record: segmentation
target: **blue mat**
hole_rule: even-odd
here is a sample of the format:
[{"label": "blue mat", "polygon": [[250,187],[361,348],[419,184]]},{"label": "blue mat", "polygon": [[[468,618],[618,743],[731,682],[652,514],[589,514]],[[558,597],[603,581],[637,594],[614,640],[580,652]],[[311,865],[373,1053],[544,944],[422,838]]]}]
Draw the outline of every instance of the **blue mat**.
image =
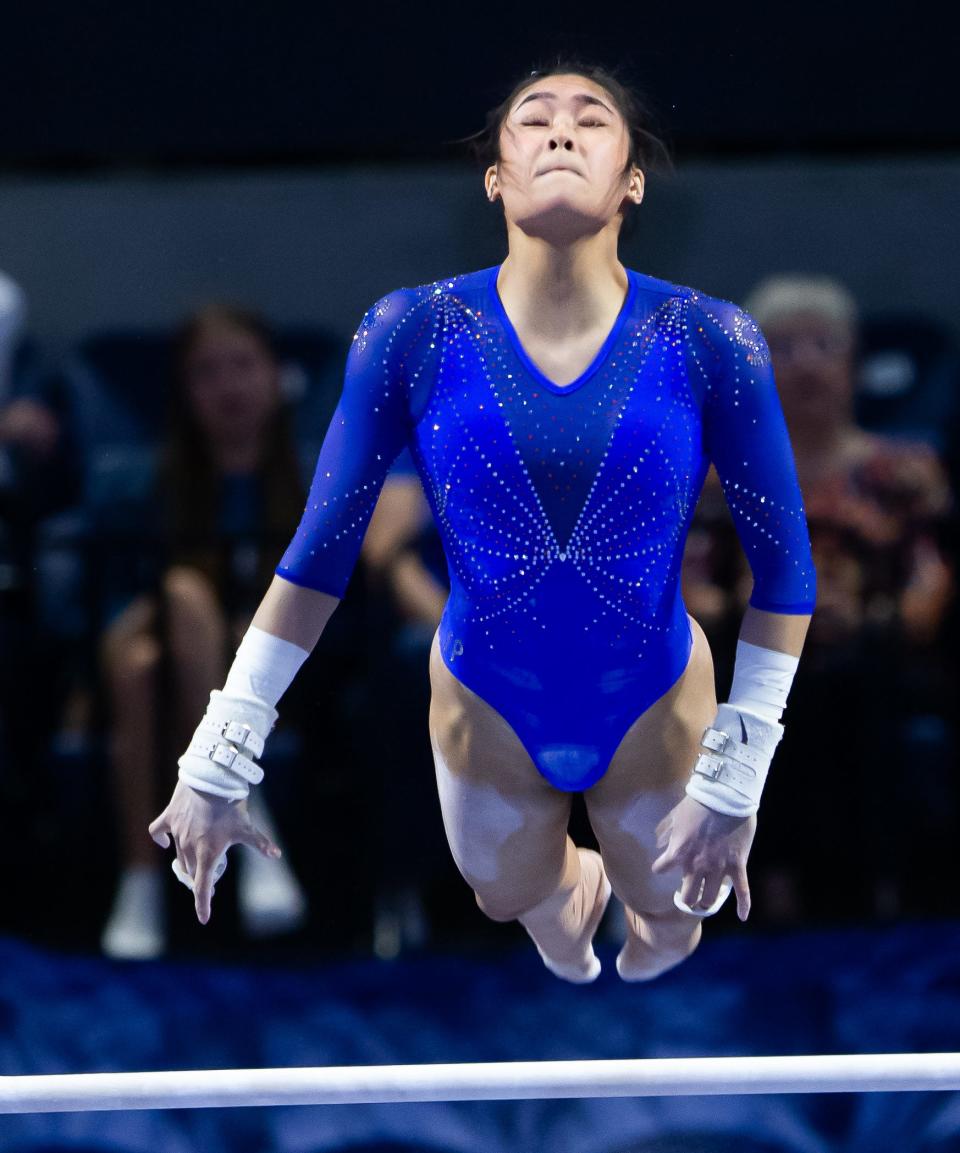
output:
[{"label": "blue mat", "polygon": [[[585,1058],[960,1050],[960,924],[925,924],[770,935],[736,931],[707,940],[688,962],[650,985],[627,986],[616,977],[611,949],[598,948],[605,971],[591,987],[571,987],[546,974],[532,948],[488,955],[424,955],[389,963],[368,960],[265,968],[167,962],[129,965],[38,950],[16,940],[0,940],[0,1073],[9,1074],[183,1068]],[[243,1153],[430,1150],[436,1153],[504,1153],[518,1150],[557,1153],[853,1153],[943,1153],[960,1148],[960,1094],[920,1093],[348,1106],[0,1117],[1,1153],[68,1149],[85,1153],[192,1153],[200,1149]]]}]

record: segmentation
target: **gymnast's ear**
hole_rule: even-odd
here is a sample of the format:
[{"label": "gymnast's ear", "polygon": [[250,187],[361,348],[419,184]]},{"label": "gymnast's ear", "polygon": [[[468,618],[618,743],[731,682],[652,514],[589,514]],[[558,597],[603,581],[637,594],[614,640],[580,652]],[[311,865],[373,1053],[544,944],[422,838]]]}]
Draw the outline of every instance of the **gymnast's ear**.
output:
[{"label": "gymnast's ear", "polygon": [[484,175],[484,182],[487,198],[492,203],[500,197],[500,191],[496,165],[491,165],[486,171]]},{"label": "gymnast's ear", "polygon": [[642,201],[644,195],[645,185],[645,176],[642,170],[638,166],[633,165],[630,176],[628,185],[627,196],[635,205],[639,205]]}]

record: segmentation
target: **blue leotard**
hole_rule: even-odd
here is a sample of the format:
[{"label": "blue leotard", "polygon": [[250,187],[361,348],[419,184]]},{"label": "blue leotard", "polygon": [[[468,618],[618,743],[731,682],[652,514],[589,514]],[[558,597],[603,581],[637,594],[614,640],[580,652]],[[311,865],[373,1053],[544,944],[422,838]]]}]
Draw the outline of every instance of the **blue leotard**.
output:
[{"label": "blue leotard", "polygon": [[381,298],[365,314],[348,353],[343,393],[323,443],[303,520],[275,571],[295,583],[342,597],[386,473],[404,445],[409,445],[443,540],[452,588],[440,625],[440,647],[446,667],[509,722],[542,775],[561,790],[583,790],[600,779],[630,724],[681,677],[693,639],[679,585],[685,537],[710,463],[714,463],[755,580],[749,604],[774,613],[811,614],[816,581],[794,461],[764,339],[753,319],[734,304],[627,269],[629,288],[615,324],[588,369],[565,387],[549,381],[524,352],[496,291],[500,265],[413,288],[401,288]]}]

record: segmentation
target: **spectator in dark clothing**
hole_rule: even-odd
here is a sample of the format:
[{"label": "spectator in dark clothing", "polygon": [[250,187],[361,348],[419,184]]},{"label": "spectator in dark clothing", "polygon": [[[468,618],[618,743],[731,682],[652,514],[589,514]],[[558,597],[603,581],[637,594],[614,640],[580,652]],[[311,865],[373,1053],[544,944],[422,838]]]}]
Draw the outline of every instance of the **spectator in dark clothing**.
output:
[{"label": "spectator in dark clothing", "polygon": [[[0,492],[13,486],[16,472],[14,456],[22,456],[27,464],[46,461],[52,458],[60,440],[60,424],[52,408],[39,397],[21,394],[16,386],[14,369],[16,357],[23,336],[26,319],[26,302],[23,290],[10,278],[0,271]],[[4,501],[5,507],[13,501]]]},{"label": "spectator in dark clothing", "polygon": [[[169,426],[152,504],[141,513],[137,529],[147,541],[153,574],[149,591],[140,591],[114,615],[101,641],[102,668],[110,706],[109,755],[112,767],[123,869],[102,941],[105,952],[118,957],[157,956],[166,946],[161,864],[146,829],[175,769],[176,757],[187,743],[212,683],[220,683],[285,544],[299,521],[305,496],[295,450],[281,398],[278,362],[270,334],[259,317],[238,308],[211,305],[186,322],[176,343]],[[290,868],[273,861],[266,871],[252,853],[241,857],[238,884],[241,917],[250,929],[296,927],[304,917],[305,898]],[[158,716],[159,699],[169,700],[169,710]]]}]

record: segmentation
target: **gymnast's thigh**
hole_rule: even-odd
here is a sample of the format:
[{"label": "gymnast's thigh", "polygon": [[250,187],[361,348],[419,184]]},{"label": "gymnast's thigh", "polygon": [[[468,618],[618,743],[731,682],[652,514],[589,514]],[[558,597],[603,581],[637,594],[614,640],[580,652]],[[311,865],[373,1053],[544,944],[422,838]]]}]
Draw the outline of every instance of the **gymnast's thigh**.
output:
[{"label": "gymnast's thigh", "polygon": [[621,742],[603,778],[583,794],[590,821],[599,842],[609,878],[618,897],[636,912],[658,913],[671,910],[680,875],[678,869],[656,876],[649,869],[660,852],[656,845],[656,826],[682,797],[699,750],[702,730],[714,720],[717,707],[713,660],[707,639],[700,625],[690,617],[693,643],[686,669],[677,682],[633,723]]},{"label": "gymnast's thigh", "polygon": [[503,881],[527,907],[553,891],[564,868],[571,795],[554,788],[538,771],[513,729],[498,712],[454,677],[444,663],[436,636],[430,654],[431,699],[429,725],[444,824],[452,854],[465,879],[481,894],[492,894]]}]

